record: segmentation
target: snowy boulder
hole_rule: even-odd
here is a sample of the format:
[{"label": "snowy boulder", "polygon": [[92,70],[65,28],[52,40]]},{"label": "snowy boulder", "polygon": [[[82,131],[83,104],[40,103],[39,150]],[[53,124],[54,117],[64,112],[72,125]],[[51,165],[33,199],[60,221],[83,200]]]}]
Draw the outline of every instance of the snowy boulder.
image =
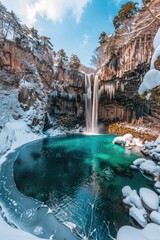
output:
[{"label": "snowy boulder", "polygon": [[123,188],[122,191],[123,196],[125,196],[127,197],[123,199],[123,202],[128,205],[130,206],[134,206],[138,208],[138,209],[142,209],[143,207],[141,200],[136,190],[130,190],[132,189],[128,186],[127,186]]},{"label": "snowy boulder", "polygon": [[134,190],[130,193],[129,198],[131,203],[135,205],[138,209],[142,209],[143,207],[141,200],[139,196],[140,195],[138,195],[136,190]]},{"label": "snowy boulder", "polygon": [[157,143],[151,142],[149,142],[147,141],[144,146],[144,148],[146,148],[150,150],[156,147],[157,145]]},{"label": "snowy boulder", "polygon": [[158,181],[160,180],[156,181],[154,185],[156,192],[160,193],[160,181]]},{"label": "snowy boulder", "polygon": [[117,137],[113,140],[113,144],[119,144],[120,145],[125,144],[125,141],[123,137]]},{"label": "snowy boulder", "polygon": [[156,166],[148,164],[146,162],[144,164],[143,162],[140,166],[140,169],[143,171],[152,175],[156,173],[157,173],[157,169]]},{"label": "snowy boulder", "polygon": [[124,226],[121,228],[120,229],[117,234],[117,240],[159,240],[160,238],[160,226],[156,224],[152,223],[149,223],[144,229],[140,230],[130,226]]},{"label": "snowy boulder", "polygon": [[123,144],[126,144],[127,141],[132,141],[133,137],[131,134],[126,134],[123,136],[117,137],[113,140],[113,144],[121,144],[119,145]]},{"label": "snowy boulder", "polygon": [[159,225],[160,225],[160,213],[159,213],[155,211],[153,211],[152,213],[151,211],[150,217],[151,221]]},{"label": "snowy boulder", "polygon": [[160,145],[158,145],[154,150],[154,152],[159,153],[160,153]]},{"label": "snowy boulder", "polygon": [[132,191],[133,190],[129,187],[131,186],[125,186],[124,188],[123,186],[122,193],[123,197],[125,197],[129,196]]},{"label": "snowy boulder", "polygon": [[144,158],[139,158],[134,161],[133,162],[134,165],[138,166],[147,160]]},{"label": "snowy boulder", "polygon": [[148,208],[150,210],[157,210],[159,206],[159,198],[157,194],[153,191],[147,188],[140,188],[140,192],[139,193],[141,198],[144,203]]},{"label": "snowy boulder", "polygon": [[155,188],[156,188],[160,189],[160,181],[158,181],[154,184]]},{"label": "snowy boulder", "polygon": [[132,207],[131,209],[130,207],[129,214],[133,219],[134,217],[134,219],[141,227],[145,227],[147,224],[147,222],[142,213],[138,208],[134,207]]}]

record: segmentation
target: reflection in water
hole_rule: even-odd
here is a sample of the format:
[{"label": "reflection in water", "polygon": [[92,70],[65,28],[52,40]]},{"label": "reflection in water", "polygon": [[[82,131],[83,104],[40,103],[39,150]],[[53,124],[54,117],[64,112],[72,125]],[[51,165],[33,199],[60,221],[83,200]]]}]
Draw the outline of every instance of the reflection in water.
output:
[{"label": "reflection in water", "polygon": [[113,136],[109,135],[86,136],[84,135],[72,135],[46,139],[31,144],[22,149],[19,156],[14,165],[14,173],[15,181],[19,190],[25,195],[30,196],[43,202],[49,206],[57,218],[63,222],[71,222],[76,224],[76,231],[79,236],[89,239],[109,240],[108,231],[106,224],[110,221],[110,228],[112,235],[116,236],[116,230],[129,221],[128,217],[122,204],[121,195],[121,188],[127,184],[137,189],[142,186],[150,187],[150,182],[143,178],[139,172],[132,172],[129,167],[130,163],[138,157],[134,153],[125,151],[124,147],[112,145]]}]

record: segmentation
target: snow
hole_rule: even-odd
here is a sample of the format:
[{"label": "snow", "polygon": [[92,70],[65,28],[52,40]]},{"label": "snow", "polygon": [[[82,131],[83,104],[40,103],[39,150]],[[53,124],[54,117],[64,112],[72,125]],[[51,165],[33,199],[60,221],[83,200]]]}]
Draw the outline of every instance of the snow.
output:
[{"label": "snow", "polygon": [[128,197],[132,191],[131,187],[130,186],[126,186],[122,189],[122,193],[123,197]]},{"label": "snow", "polygon": [[157,210],[159,206],[159,198],[157,194],[153,191],[147,188],[140,188],[140,189],[139,193],[141,198],[147,207],[152,210]]},{"label": "snow", "polygon": [[154,64],[159,56],[160,56],[160,44],[155,50],[153,56],[152,57],[151,64],[150,68],[152,69],[156,68],[154,66]]},{"label": "snow", "polygon": [[157,172],[157,170],[156,166],[148,164],[149,163],[145,162],[141,164],[140,167],[141,170],[151,174],[153,174]]},{"label": "snow", "polygon": [[152,69],[148,71],[145,76],[142,83],[139,88],[138,92],[140,93],[138,94],[142,94],[146,91],[152,90],[154,88],[159,86],[160,84],[160,71],[159,71],[155,69]]},{"label": "snow", "polygon": [[130,190],[132,189],[128,187],[130,186],[127,186],[123,188],[122,191],[123,196],[125,197],[125,195],[127,195],[126,198],[123,199],[123,202],[128,205],[137,207],[139,209],[143,209],[143,207],[140,197],[138,195],[136,190]]},{"label": "snow", "polygon": [[125,145],[127,147],[137,146],[142,147],[143,145],[140,139],[138,138],[133,138],[132,134],[125,134],[124,136],[120,136],[115,138],[114,139],[112,143],[114,144]]},{"label": "snow", "polygon": [[155,50],[160,44],[160,28],[159,28],[155,37],[154,40],[153,45]]},{"label": "snow", "polygon": [[[21,239],[26,240],[38,240],[40,239],[35,236],[31,234],[18,229],[14,228],[10,226],[0,217],[0,235],[2,240],[23,240]],[[41,239],[43,240],[42,237]]]},{"label": "snow", "polygon": [[159,240],[160,238],[160,228],[157,224],[151,223],[149,223],[144,229],[140,230],[130,226],[125,226],[119,229],[117,236],[117,240]]},{"label": "snow", "polygon": [[145,143],[143,149],[142,147],[142,152],[147,155],[148,155],[152,158],[156,160],[160,160],[160,137],[159,137],[154,141],[156,142],[147,142]]},{"label": "snow", "polygon": [[160,27],[154,39],[154,43],[153,43],[155,51],[152,57],[150,69],[146,74],[143,79],[143,81],[140,86],[138,90],[139,95],[140,94],[147,93],[146,98],[149,99],[151,95],[151,90],[152,90],[157,87],[160,86],[160,71],[156,69],[155,68],[154,64],[159,56],[160,56]]},{"label": "snow", "polygon": [[[24,144],[38,139],[44,137],[42,134],[39,134],[39,135],[32,132],[30,128],[28,127],[26,122],[22,119],[17,120],[11,119],[10,122],[6,123],[5,126],[0,133],[0,146],[1,144],[0,150],[0,154],[3,154],[3,155],[0,160],[0,164],[2,164],[5,160],[7,154],[8,156],[8,153],[13,151],[16,148]],[[4,153],[7,151],[8,152],[5,154]],[[6,150],[10,150],[8,151]]]},{"label": "snow", "polygon": [[147,224],[147,222],[142,213],[139,209],[133,206],[134,207],[131,207],[129,211],[129,215],[137,221],[135,222],[138,222],[140,226],[145,227]]},{"label": "snow", "polygon": [[139,158],[134,161],[133,162],[134,165],[138,166],[146,161],[146,159],[144,158]]},{"label": "snow", "polygon": [[127,135],[117,137],[113,140],[113,144],[116,144],[114,143],[119,144],[124,144],[128,141],[127,140],[131,141],[133,138],[134,137],[130,134],[125,134]]},{"label": "snow", "polygon": [[152,211],[150,215],[150,217],[151,221],[159,225],[160,225],[160,213],[156,212],[157,211]]}]

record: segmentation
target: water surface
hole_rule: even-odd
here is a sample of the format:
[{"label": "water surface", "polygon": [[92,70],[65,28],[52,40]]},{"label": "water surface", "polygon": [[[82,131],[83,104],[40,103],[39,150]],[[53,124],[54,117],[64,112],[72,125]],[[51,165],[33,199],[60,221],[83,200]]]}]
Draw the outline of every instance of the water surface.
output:
[{"label": "water surface", "polygon": [[21,151],[14,165],[14,176],[17,187],[23,194],[43,202],[50,207],[57,218],[62,222],[71,222],[77,225],[75,231],[81,238],[85,235],[88,239],[109,240],[107,224],[110,223],[109,227],[112,235],[116,237],[116,231],[123,225],[128,224],[129,220],[128,213],[122,203],[121,190],[125,185],[129,185],[133,188],[139,190],[141,186],[151,188],[152,184],[147,180],[138,172],[132,170],[128,167],[138,156],[132,152],[120,146],[112,144],[113,135],[98,135],[94,136],[78,135],[70,135],[50,138],[49,138],[26,145]]}]

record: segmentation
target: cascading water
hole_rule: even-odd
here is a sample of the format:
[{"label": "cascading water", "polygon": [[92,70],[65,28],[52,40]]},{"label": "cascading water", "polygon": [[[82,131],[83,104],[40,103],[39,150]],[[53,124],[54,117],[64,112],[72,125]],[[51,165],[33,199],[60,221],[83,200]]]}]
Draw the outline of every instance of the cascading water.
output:
[{"label": "cascading water", "polygon": [[86,122],[86,130],[88,133],[91,132],[92,126],[92,91],[91,86],[92,74],[89,75],[85,74],[85,106]]},{"label": "cascading water", "polygon": [[99,94],[99,80],[98,75],[95,75],[94,82],[93,97],[92,113],[92,129],[91,127],[92,132],[97,132],[98,130],[98,110]]},{"label": "cascading water", "polygon": [[[93,133],[97,132],[98,128],[98,110],[99,92],[99,80],[98,75],[95,75],[95,78],[93,74],[87,75],[86,73],[85,78],[85,104],[86,122],[86,132],[89,133]],[[92,94],[92,78],[94,78],[93,97]]]}]

